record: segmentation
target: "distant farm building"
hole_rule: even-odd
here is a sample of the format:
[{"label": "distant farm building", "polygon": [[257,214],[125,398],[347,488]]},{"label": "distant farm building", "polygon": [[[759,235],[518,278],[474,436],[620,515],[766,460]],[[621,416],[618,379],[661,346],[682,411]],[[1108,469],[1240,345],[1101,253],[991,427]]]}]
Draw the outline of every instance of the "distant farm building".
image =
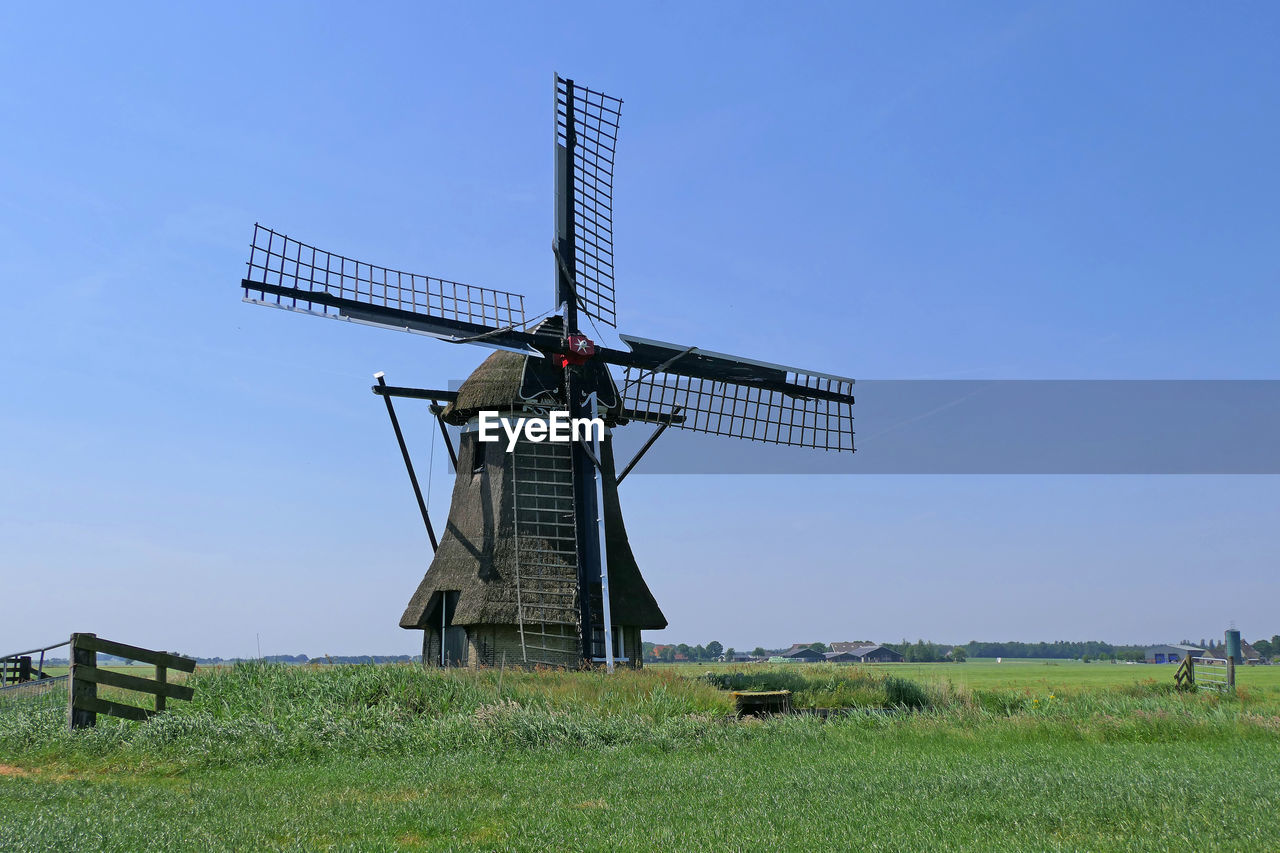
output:
[{"label": "distant farm building", "polygon": [[[1255,665],[1261,663],[1261,656],[1252,645],[1247,642],[1241,641],[1242,660],[1237,662],[1249,665]],[[1226,645],[1210,646],[1207,652],[1208,656],[1225,659],[1227,655]]]},{"label": "distant farm building", "polygon": [[817,644],[794,644],[785,652],[769,659],[772,662],[815,662],[846,663],[903,662],[903,655],[885,646],[871,642],[837,642],[830,645],[831,651],[823,653],[815,651],[811,646]]},{"label": "distant farm building", "polygon": [[1178,663],[1188,656],[1197,657],[1205,655],[1206,650],[1195,646],[1180,644],[1168,644],[1166,645],[1157,645],[1150,647],[1146,650],[1145,657],[1147,663]]},{"label": "distant farm building", "polygon": [[824,657],[827,662],[836,663],[856,663],[862,660],[852,652],[848,651],[844,651],[838,652],[834,651],[825,654]]},{"label": "distant farm building", "polygon": [[654,645],[652,653],[652,659],[662,661],[668,648],[671,652],[671,661],[680,662],[688,661],[689,657],[684,653],[680,652],[674,644],[669,644],[665,645]]},{"label": "distant farm building", "polygon": [[874,662],[878,663],[889,662],[901,662],[905,659],[902,654],[887,647],[878,644],[859,649],[853,653],[863,662]]},{"label": "distant farm building", "polygon": [[791,647],[793,648],[779,656],[787,662],[821,662],[825,660],[824,654],[806,646]]},{"label": "distant farm building", "polygon": [[867,641],[860,642],[837,642],[831,644],[832,652],[826,656],[827,661],[836,662],[901,662],[905,659],[902,654],[882,645]]}]

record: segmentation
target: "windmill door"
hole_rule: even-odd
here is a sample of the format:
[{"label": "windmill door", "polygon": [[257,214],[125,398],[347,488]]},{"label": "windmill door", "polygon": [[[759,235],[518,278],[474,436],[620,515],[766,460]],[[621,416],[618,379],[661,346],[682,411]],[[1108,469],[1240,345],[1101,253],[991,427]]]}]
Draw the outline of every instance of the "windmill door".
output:
[{"label": "windmill door", "polygon": [[440,605],[437,609],[438,627],[441,638],[441,658],[439,662],[441,666],[466,666],[468,662],[467,657],[467,636],[465,627],[452,624],[460,594],[458,591],[444,591],[441,595]]},{"label": "windmill door", "polygon": [[467,642],[466,629],[461,626],[450,626],[445,629],[444,642],[444,654],[445,666],[467,666]]}]

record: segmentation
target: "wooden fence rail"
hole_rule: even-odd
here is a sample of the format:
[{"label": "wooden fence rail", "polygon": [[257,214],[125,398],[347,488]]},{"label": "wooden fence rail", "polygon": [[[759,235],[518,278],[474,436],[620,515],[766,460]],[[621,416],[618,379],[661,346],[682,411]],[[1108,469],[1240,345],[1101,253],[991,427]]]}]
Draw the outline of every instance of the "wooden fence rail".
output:
[{"label": "wooden fence rail", "polygon": [[[71,634],[71,662],[68,716],[70,729],[94,726],[99,713],[134,720],[144,720],[165,709],[167,698],[190,700],[193,695],[193,688],[167,681],[168,670],[192,673],[197,663],[194,659],[173,653],[146,649],[100,638],[92,633]],[[156,678],[151,679],[120,673],[97,667],[98,652],[154,665]],[[153,710],[98,698],[97,687],[101,685],[150,694],[153,698]]]}]

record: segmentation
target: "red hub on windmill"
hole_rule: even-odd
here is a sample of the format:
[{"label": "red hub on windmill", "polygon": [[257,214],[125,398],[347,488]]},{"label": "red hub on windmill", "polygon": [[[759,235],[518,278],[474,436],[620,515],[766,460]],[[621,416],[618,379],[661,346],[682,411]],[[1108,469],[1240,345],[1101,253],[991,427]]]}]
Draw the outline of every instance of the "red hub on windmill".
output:
[{"label": "red hub on windmill", "polygon": [[592,341],[583,335],[570,335],[567,339],[567,353],[558,354],[560,366],[579,365],[585,364],[595,353],[595,347]]}]

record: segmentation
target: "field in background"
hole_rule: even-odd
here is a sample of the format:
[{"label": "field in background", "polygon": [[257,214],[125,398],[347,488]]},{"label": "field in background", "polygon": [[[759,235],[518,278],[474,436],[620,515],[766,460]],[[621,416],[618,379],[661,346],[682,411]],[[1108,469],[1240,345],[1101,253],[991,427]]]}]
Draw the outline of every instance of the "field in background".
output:
[{"label": "field in background", "polygon": [[[1004,659],[1000,664],[993,658],[972,658],[963,663],[838,664],[841,668],[858,667],[926,682],[940,680],[973,687],[994,687],[1043,690],[1058,688],[1115,687],[1151,681],[1172,683],[1176,666],[1171,664],[1133,664],[1052,659]],[[1237,667],[1238,684],[1252,690],[1280,690],[1280,665]],[[679,664],[646,664],[650,667],[686,673],[733,670],[749,671],[757,667],[781,667],[796,668],[833,666],[821,664],[794,664],[780,665],[758,664],[683,663]]]},{"label": "field in background", "polygon": [[[0,849],[271,849],[936,849],[1015,850],[1280,849],[1280,795],[1273,770],[1280,762],[1280,667],[1241,669],[1238,697],[1174,692],[1171,667],[1029,661],[899,665],[676,666],[617,673],[439,672],[408,666],[291,667],[255,664],[198,671],[191,679],[197,698],[144,725],[112,720],[72,736],[57,708],[0,711]],[[802,716],[740,722],[729,719],[733,700],[720,685],[743,678],[792,686],[800,705],[849,707],[850,716],[826,720]]]},{"label": "field in background", "polygon": [[[136,676],[150,678],[154,677],[154,666],[147,664],[100,664],[98,668]],[[66,665],[45,665],[44,672],[51,677],[55,677],[68,674],[70,668]],[[172,673],[175,679],[184,673]]]}]

